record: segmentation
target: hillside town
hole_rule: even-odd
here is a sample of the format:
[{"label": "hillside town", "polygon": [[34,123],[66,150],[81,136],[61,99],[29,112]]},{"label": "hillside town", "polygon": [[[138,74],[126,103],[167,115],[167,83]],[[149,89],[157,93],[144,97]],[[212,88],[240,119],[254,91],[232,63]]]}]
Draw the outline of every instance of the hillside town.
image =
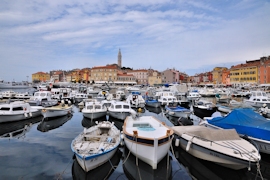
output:
[{"label": "hillside town", "polygon": [[266,84],[270,83],[270,56],[261,58],[254,60],[247,60],[243,63],[235,65],[230,68],[224,67],[216,67],[211,71],[198,73],[193,76],[189,76],[185,73],[174,68],[172,69],[168,68],[162,72],[151,68],[147,69],[134,69],[122,66],[122,56],[120,48],[117,57],[118,59],[117,64],[109,64],[102,66],[95,66],[91,68],[75,69],[67,71],[61,70],[53,70],[49,72],[37,72],[32,75],[32,82],[45,82],[54,79],[54,82],[59,82],[90,83],[102,84],[106,82],[112,82],[118,85],[132,85],[136,84],[141,85],[157,86],[162,84],[179,83],[189,83],[193,85],[200,85],[211,84],[225,86],[252,84]]}]

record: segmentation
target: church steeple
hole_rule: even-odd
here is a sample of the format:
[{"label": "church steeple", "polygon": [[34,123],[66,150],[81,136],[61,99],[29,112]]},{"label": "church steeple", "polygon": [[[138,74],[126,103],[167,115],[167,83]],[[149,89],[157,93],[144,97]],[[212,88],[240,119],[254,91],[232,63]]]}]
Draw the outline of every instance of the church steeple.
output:
[{"label": "church steeple", "polygon": [[118,58],[118,65],[121,69],[122,65],[122,57],[120,48],[119,47]]}]

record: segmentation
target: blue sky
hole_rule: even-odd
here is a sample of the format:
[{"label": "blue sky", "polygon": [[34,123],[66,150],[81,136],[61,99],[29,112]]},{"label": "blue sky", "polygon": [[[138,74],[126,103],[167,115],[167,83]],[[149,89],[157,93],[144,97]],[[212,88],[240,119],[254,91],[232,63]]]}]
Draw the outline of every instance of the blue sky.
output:
[{"label": "blue sky", "polygon": [[145,68],[151,68],[162,71],[168,68],[173,68],[191,75],[211,70],[216,66],[225,66],[229,67],[238,63],[243,63],[247,60],[251,60],[270,55],[270,2],[266,0],[231,0],[217,1],[207,0],[203,1],[183,0],[134,0],[130,1],[122,0],[48,0],[44,1],[26,0],[1,0],[0,5],[0,79],[17,81],[26,80],[28,76],[39,71],[47,72],[59,69],[68,70],[116,63],[118,50],[120,47],[122,54],[122,66],[129,67],[134,69]]}]

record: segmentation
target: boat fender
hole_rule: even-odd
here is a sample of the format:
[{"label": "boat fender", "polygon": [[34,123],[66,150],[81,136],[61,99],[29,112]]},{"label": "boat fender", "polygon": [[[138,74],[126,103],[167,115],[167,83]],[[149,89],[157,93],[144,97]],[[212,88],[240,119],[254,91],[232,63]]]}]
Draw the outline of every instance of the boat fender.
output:
[{"label": "boat fender", "polygon": [[27,113],[25,111],[24,115],[27,119],[28,116]]},{"label": "boat fender", "polygon": [[32,112],[29,112],[29,116],[32,117]]},{"label": "boat fender", "polygon": [[177,138],[175,141],[175,146],[178,147],[180,142],[181,141]]},{"label": "boat fender", "polygon": [[186,147],[186,151],[189,151],[193,138],[191,138],[188,142]]},{"label": "boat fender", "polygon": [[120,136],[121,140],[124,140],[124,135],[122,131]]}]

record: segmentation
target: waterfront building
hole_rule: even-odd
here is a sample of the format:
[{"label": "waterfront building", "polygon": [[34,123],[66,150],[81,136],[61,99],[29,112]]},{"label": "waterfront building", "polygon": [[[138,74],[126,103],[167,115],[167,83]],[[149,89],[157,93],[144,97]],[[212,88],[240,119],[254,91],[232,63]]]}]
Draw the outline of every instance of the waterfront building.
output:
[{"label": "waterfront building", "polygon": [[91,74],[91,82],[94,81],[96,83],[103,83],[111,81],[113,81],[113,82],[117,80],[118,65],[108,65],[104,66],[96,66],[92,68],[90,72]]},{"label": "waterfront building", "polygon": [[212,72],[213,76],[213,83],[216,84],[222,84],[222,79],[223,81],[222,77],[223,71],[229,69],[225,67],[215,67]]},{"label": "waterfront building", "polygon": [[153,71],[151,74],[151,75],[148,76],[148,82],[150,86],[159,85],[157,84],[162,84],[162,78],[161,73],[157,71]]},{"label": "waterfront building", "polygon": [[50,74],[48,73],[42,72],[39,72],[32,74],[32,82],[45,82],[50,80]]},{"label": "waterfront building", "polygon": [[166,69],[166,70],[162,72],[162,83],[168,83],[166,84],[173,83],[179,83],[179,76],[180,72],[174,69]]},{"label": "waterfront building", "polygon": [[137,84],[136,79],[132,74],[123,73],[122,71],[118,71],[117,76],[117,81],[115,81],[113,82],[117,85],[132,85]]},{"label": "waterfront building", "polygon": [[91,76],[91,68],[84,68],[81,70],[82,78],[83,82],[88,82],[86,83],[90,82]]},{"label": "waterfront building", "polygon": [[137,84],[144,85],[148,84],[148,70],[144,69],[140,69],[136,70],[131,70],[127,71],[127,74],[133,75],[136,79],[137,80]]},{"label": "waterfront building", "polygon": [[253,84],[257,84],[258,82],[258,66],[260,62],[258,61],[246,61],[246,64],[239,64],[235,66],[232,66],[230,70],[230,80],[231,84],[238,85]]},{"label": "waterfront building", "polygon": [[67,73],[65,71],[61,70],[52,70],[54,71],[50,71],[50,76],[54,81],[55,82],[67,82],[66,75]]},{"label": "waterfront building", "polygon": [[258,78],[259,84],[266,84],[270,83],[270,56],[266,57],[262,57],[257,61],[261,62],[258,64]]},{"label": "waterfront building", "polygon": [[230,85],[230,70],[226,69],[225,68],[222,72],[222,84],[225,85]]},{"label": "waterfront building", "polygon": [[188,75],[185,73],[179,72],[179,82],[182,83],[188,83],[189,82],[188,79]]}]

